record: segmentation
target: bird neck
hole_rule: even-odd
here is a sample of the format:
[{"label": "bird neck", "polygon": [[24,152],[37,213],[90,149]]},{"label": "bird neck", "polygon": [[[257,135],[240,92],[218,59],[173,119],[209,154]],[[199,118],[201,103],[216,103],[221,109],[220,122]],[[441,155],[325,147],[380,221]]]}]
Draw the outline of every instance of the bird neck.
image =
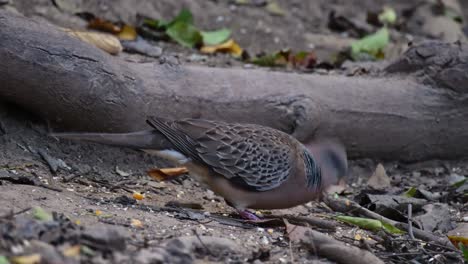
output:
[{"label": "bird neck", "polygon": [[321,173],[321,169],[319,166],[317,161],[308,150],[304,149],[304,154],[303,152],[304,158],[307,187],[311,189],[314,188],[319,188],[321,184],[321,180],[322,176]]}]

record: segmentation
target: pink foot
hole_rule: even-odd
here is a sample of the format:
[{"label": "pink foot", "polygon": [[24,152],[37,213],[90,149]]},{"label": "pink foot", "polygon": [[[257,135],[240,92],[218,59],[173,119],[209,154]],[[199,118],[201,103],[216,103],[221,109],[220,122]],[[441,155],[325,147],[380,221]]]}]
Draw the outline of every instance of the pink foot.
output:
[{"label": "pink foot", "polygon": [[238,210],[238,212],[242,219],[253,221],[257,221],[261,220],[260,218],[253,213],[247,210]]}]

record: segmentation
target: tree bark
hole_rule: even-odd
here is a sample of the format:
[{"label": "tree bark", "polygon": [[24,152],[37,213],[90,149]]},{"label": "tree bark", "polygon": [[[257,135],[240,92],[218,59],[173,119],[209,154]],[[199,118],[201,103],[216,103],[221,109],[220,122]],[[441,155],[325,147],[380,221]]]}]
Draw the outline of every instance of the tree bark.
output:
[{"label": "tree bark", "polygon": [[319,136],[336,137],[345,143],[350,157],[367,157],[387,159],[416,160],[435,158],[455,158],[468,156],[468,105],[465,100],[468,87],[468,48],[459,44],[427,43],[413,47],[397,61],[391,64],[378,76],[366,76],[356,77],[275,72],[262,69],[224,69],[195,66],[182,66],[169,63],[131,63],[109,55],[88,44],[69,36],[53,26],[42,23],[5,11],[0,11],[0,98],[17,104],[43,117],[57,128],[69,131],[115,132],[134,131],[147,128],[145,118],[149,115],[177,118],[190,117],[262,124],[290,133],[305,143]]}]

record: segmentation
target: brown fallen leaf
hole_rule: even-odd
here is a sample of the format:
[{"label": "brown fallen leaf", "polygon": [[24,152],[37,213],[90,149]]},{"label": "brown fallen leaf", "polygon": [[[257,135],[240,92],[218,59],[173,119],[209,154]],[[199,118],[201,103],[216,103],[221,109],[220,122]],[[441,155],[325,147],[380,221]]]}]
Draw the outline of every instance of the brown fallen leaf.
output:
[{"label": "brown fallen leaf", "polygon": [[110,34],[97,32],[83,31],[79,31],[68,29],[62,29],[68,34],[79,39],[95,46],[109,53],[114,55],[120,53],[123,49],[123,48],[118,38]]},{"label": "brown fallen leaf", "polygon": [[221,44],[212,46],[204,46],[199,50],[203,53],[206,53],[211,54],[217,52],[229,53],[237,57],[241,57],[242,56],[244,52],[242,48],[232,39],[229,39],[229,40]]},{"label": "brown fallen leaf", "polygon": [[302,226],[291,224],[286,220],[283,220],[285,224],[286,228],[286,231],[290,240],[293,242],[294,242],[298,243],[307,238],[306,232],[311,229],[310,228]]},{"label": "brown fallen leaf", "polygon": [[152,178],[158,181],[161,181],[168,180],[174,177],[182,175],[188,173],[188,169],[185,167],[178,167],[174,168],[165,168],[157,169],[159,168],[152,169],[148,171],[148,175]]},{"label": "brown fallen leaf", "polygon": [[382,164],[379,163],[377,166],[375,171],[368,181],[367,184],[374,189],[379,190],[384,189],[390,187],[391,184],[390,179],[386,173],[385,169]]},{"label": "brown fallen leaf", "polygon": [[121,32],[122,30],[123,29],[119,26],[114,24],[113,22],[99,18],[95,18],[91,20],[90,20],[88,24],[88,28],[102,31],[114,34],[117,34]]}]

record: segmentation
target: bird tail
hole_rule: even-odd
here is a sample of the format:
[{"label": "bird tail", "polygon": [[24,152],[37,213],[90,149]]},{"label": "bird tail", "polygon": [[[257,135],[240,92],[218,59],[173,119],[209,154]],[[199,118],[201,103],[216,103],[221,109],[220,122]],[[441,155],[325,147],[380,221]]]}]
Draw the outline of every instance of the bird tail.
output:
[{"label": "bird tail", "polygon": [[99,143],[108,145],[132,148],[137,149],[164,149],[168,148],[173,145],[158,131],[156,130],[146,130],[142,131],[127,133],[54,133],[48,134],[52,137],[84,141]]}]

